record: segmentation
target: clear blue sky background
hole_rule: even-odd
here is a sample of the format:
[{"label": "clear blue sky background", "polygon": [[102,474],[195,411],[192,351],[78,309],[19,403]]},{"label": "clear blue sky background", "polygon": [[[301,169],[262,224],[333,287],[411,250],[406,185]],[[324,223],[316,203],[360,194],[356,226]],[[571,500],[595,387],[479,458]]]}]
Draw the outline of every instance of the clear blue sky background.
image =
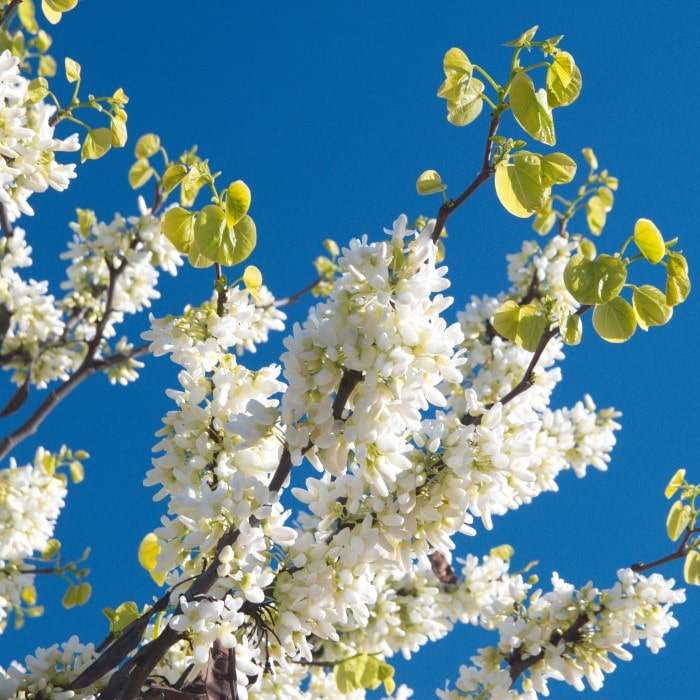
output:
[{"label": "clear blue sky background", "polygon": [[[82,63],[85,90],[100,96],[122,86],[129,96],[130,145],[99,162],[83,166],[69,192],[33,198],[37,216],[23,221],[35,250],[36,272],[57,282],[62,269],[56,255],[64,248],[74,207],[94,208],[102,220],[135,212],[135,197],[125,180],[137,136],[155,130],[172,156],[196,143],[225,183],[242,177],[251,187],[260,243],[253,259],[278,297],[294,292],[313,278],[311,262],[328,236],[342,243],[363,232],[377,238],[399,213],[434,215],[440,201],[415,195],[415,178],[425,168],[435,168],[457,194],[477,172],[488,120],[486,114],[465,130],[450,126],[436,91],[442,80],[443,52],[456,45],[498,78],[505,76],[511,51],[500,45],[539,23],[542,37],[565,33],[564,48],[574,55],[585,79],[581,98],[570,108],[557,112],[557,148],[581,160],[580,149],[589,145],[621,184],[613,213],[598,249],[615,251],[641,215],[654,220],[666,237],[679,235],[693,274],[700,262],[697,226],[698,81],[695,57],[700,14],[697,2],[385,2],[275,3],[129,1],[113,3],[84,0],[54,32],[54,56],[69,55]],[[597,340],[586,319],[583,345],[569,351],[556,404],[569,406],[589,391],[600,406],[613,405],[623,412],[623,426],[610,470],[580,479],[563,474],[560,491],[496,522],[494,531],[465,542],[461,551],[482,554],[503,541],[516,546],[516,567],[537,558],[544,583],[554,570],[573,583],[612,584],[617,568],[666,554],[664,486],[677,467],[687,466],[690,477],[700,481],[697,459],[697,296],[692,296],[668,325],[615,347]],[[77,633],[83,641],[101,641],[108,627],[99,610],[132,599],[144,604],[156,590],[145,573],[136,569],[136,547],[144,533],[154,528],[161,511],[141,484],[161,417],[171,406],[163,391],[174,384],[176,368],[168,359],[149,360],[140,382],[126,389],[111,388],[102,376],[81,387],[16,454],[26,461],[39,443],[55,449],[63,442],[91,453],[85,482],[72,490],[58,532],[68,556],[91,546],[93,598],[86,607],[65,612],[55,605],[64,590],[48,580],[39,583],[46,616],[0,638],[0,664]],[[450,221],[448,258],[457,310],[472,293],[496,293],[507,285],[504,256],[532,234],[529,221],[514,220],[501,209],[489,183]],[[700,590],[689,590],[689,602],[676,610],[682,626],[668,636],[668,648],[656,657],[640,649],[610,677],[597,698],[691,698],[696,687]],[[416,688],[416,698],[429,698],[487,638],[468,628],[407,663],[398,662],[397,680]],[[165,284],[155,314],[173,312],[210,294],[210,271],[189,272]],[[272,361],[282,345],[279,333],[266,351],[243,360],[255,366]],[[553,698],[580,697],[573,690],[556,683]],[[518,136],[518,128],[508,120],[501,133]],[[681,577],[679,564],[663,569],[665,575]],[[289,315],[300,319],[307,308],[302,302]],[[133,327],[135,336],[148,325],[143,317]]]}]

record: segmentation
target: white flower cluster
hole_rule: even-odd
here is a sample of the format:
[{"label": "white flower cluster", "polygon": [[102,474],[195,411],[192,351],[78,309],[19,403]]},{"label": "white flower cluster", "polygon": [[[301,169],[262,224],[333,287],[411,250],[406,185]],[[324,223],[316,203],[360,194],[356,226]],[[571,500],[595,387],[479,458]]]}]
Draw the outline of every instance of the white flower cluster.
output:
[{"label": "white flower cluster", "polygon": [[27,200],[33,193],[46,191],[49,187],[61,191],[66,189],[71,178],[75,177],[75,164],[60,164],[54,159],[57,152],[78,150],[80,146],[77,133],[64,140],[54,138],[54,128],[49,122],[57,109],[42,101],[33,103],[28,94],[29,81],[19,74],[18,59],[5,49],[0,55],[0,203],[4,208],[9,220],[13,221],[23,214],[32,215],[33,211]]},{"label": "white flower cluster", "polygon": [[38,648],[33,655],[27,656],[23,665],[13,661],[7,670],[0,668],[0,698],[16,698],[20,699],[47,698],[54,700],[95,700],[95,693],[107,686],[111,672],[107,674],[95,685],[77,692],[62,690],[83,672],[98,656],[93,644],[83,645],[75,635],[62,644],[55,644],[48,649]]},{"label": "white flower cluster", "polygon": [[9,467],[0,471],[0,633],[5,629],[9,613],[13,611],[20,616],[22,605],[32,598],[34,575],[28,572],[34,566],[24,561],[34,554],[42,554],[53,534],[56,521],[63,506],[67,491],[64,478],[55,474],[47,467],[53,460],[53,456],[40,447],[36,453],[33,464],[18,467],[14,458],[10,459]]},{"label": "white flower cluster", "polygon": [[[611,589],[599,590],[590,583],[578,590],[554,574],[552,578],[553,590],[544,594],[539,590],[532,592],[529,601],[521,600],[514,605],[504,604],[495,628],[499,635],[499,645],[479,650],[479,655],[472,657],[473,666],[461,666],[456,690],[437,692],[441,700],[458,700],[462,698],[477,698],[534,700],[540,695],[549,696],[548,680],[563,681],[580,691],[585,689],[584,678],[594,691],[602,687],[605,673],[610,673],[617,667],[610,656],[629,661],[633,657],[625,645],[638,646],[643,641],[654,654],[664,646],[663,636],[678,624],[670,610],[671,605],[685,602],[684,590],[673,590],[674,581],[656,574],[646,577],[629,569],[620,569],[617,582]],[[522,674],[522,691],[512,688],[511,670]]]},{"label": "white flower cluster", "polygon": [[182,262],[180,254],[161,232],[159,220],[148,211],[143,200],[139,199],[140,216],[125,220],[118,214],[110,224],[98,223],[91,212],[82,212],[79,223],[70,224],[75,236],[62,258],[71,261],[67,270],[68,279],[62,284],[66,296],[57,301],[49,294],[47,282],[24,281],[14,268],[31,266],[31,248],[26,244],[22,229],[15,229],[11,238],[0,238],[0,251],[3,255],[0,265],[0,313],[6,327],[0,357],[3,366],[14,370],[13,381],[22,384],[31,368],[31,381],[40,388],[44,388],[53,380],[66,380],[81,364],[99,327],[102,339],[94,357],[98,358],[123,353],[126,359],[111,366],[108,373],[110,381],[124,384],[135,379],[141,362],[127,357],[133,346],[123,337],[111,349],[106,339],[114,336],[125,314],[136,314],[160,296],[156,288],[159,275],[158,268],[173,274]]}]

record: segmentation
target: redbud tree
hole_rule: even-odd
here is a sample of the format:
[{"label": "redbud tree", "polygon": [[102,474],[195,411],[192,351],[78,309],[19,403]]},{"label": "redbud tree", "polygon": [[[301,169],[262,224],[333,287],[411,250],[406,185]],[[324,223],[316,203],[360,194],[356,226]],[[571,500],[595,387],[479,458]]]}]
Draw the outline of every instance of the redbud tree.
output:
[{"label": "redbud tree", "polygon": [[[609,581],[568,582],[555,572],[544,572],[506,543],[482,553],[478,541],[499,519],[557,488],[561,473],[608,469],[621,415],[585,395],[571,406],[555,407],[552,400],[566,350],[597,336],[610,343],[633,343],[640,332],[661,333],[691,292],[681,240],[641,214],[627,232],[609,232],[618,183],[586,143],[579,155],[557,150],[556,126],[581,94],[584,77],[563,36],[543,37],[534,26],[504,46],[502,65],[485,66],[465,48],[447,48],[435,87],[456,137],[478,139],[482,153],[463,182],[448,184],[429,166],[414,181],[428,214],[411,218],[399,213],[383,232],[321,240],[308,284],[284,297],[275,293],[281,283],[249,261],[255,249],[273,245],[254,223],[254,196],[243,176],[194,147],[176,156],[154,131],[129,140],[126,110],[139,110],[118,85],[106,97],[90,94],[89,69],[68,56],[53,57],[50,25],[69,20],[78,0],[0,2],[0,150],[0,359],[8,381],[1,416],[10,426],[0,440],[0,630],[39,624],[43,609],[36,583],[40,576],[64,588],[63,607],[78,608],[91,597],[89,550],[77,554],[54,535],[69,492],[83,479],[87,454],[79,447],[80,431],[65,437],[70,446],[37,446],[32,460],[18,460],[18,450],[96,374],[105,374],[113,386],[136,382],[146,355],[178,367],[143,482],[162,507],[134,555],[153,580],[150,598],[115,602],[104,610],[103,638],[83,641],[74,635],[8,660],[0,668],[0,696],[26,698],[408,698],[414,694],[394,666],[463,625],[479,626],[491,641],[464,654],[459,669],[443,668],[434,683],[439,698],[537,698],[562,684],[595,690],[641,644],[656,654],[677,622],[673,607],[687,598],[675,578],[700,585],[699,487],[672,467],[668,475],[667,552],[648,552],[641,537],[638,562],[611,562]],[[138,195],[133,212],[103,221],[93,209],[78,208],[66,243],[59,281],[34,279],[32,250],[42,243],[24,230],[48,189],[64,192],[90,162],[131,147],[135,158],[124,178]],[[509,249],[502,293],[457,299],[449,295],[451,275],[460,274],[469,230],[457,214],[474,205],[492,187],[506,215],[524,220],[530,239]],[[149,315],[166,274],[186,269],[197,279],[196,302]],[[274,362],[254,363],[251,353],[284,337]],[[308,307],[290,327],[284,322],[301,305]]]}]

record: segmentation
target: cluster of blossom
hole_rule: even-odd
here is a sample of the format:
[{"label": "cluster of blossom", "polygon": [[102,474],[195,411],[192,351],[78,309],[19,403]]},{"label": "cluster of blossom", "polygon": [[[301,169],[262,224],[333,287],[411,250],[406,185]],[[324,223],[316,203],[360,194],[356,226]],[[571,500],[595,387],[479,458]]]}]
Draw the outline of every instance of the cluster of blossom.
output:
[{"label": "cluster of blossom", "polygon": [[63,506],[67,491],[64,478],[55,474],[47,467],[53,460],[53,455],[39,447],[32,464],[19,467],[14,459],[10,460],[9,467],[0,471],[0,633],[5,629],[9,613],[13,611],[19,620],[22,615],[22,605],[33,598],[34,566],[26,560],[36,552],[43,552],[53,534],[56,521]]},{"label": "cluster of blossom", "polygon": [[[659,573],[646,577],[629,569],[620,569],[618,573],[618,581],[611,589],[599,590],[590,583],[578,590],[554,574],[552,578],[553,590],[545,594],[538,590],[531,594],[529,600],[516,601],[516,605],[504,605],[501,613],[494,618],[499,638],[499,645],[482,649],[471,659],[474,665],[461,667],[456,690],[437,691],[441,700],[459,700],[463,698],[478,698],[535,700],[540,695],[549,696],[548,680],[563,681],[580,691],[585,689],[584,678],[594,691],[602,687],[605,673],[610,673],[617,667],[610,656],[629,661],[633,657],[625,645],[639,646],[642,641],[654,653],[664,646],[663,636],[678,624],[670,610],[672,605],[685,602],[684,590],[673,590],[674,579],[665,580]],[[521,690],[514,689],[511,673],[514,668],[523,674]]]},{"label": "cluster of blossom", "polygon": [[7,670],[0,668],[0,698],[50,698],[54,700],[67,700],[71,698],[87,700],[94,700],[94,693],[106,687],[112,672],[107,674],[89,690],[78,693],[62,690],[98,657],[93,644],[82,644],[74,634],[67,642],[54,645],[46,649],[38,648],[33,655],[27,656],[23,664],[13,661]]},{"label": "cluster of blossom", "polygon": [[63,151],[77,151],[80,146],[77,133],[64,140],[54,138],[54,127],[49,123],[57,108],[42,101],[33,102],[29,93],[29,81],[19,73],[18,60],[7,49],[0,54],[0,156],[0,204],[4,209],[9,220],[13,221],[23,214],[32,215],[33,211],[27,200],[35,192],[44,192],[50,187],[59,191],[66,190],[71,178],[75,177],[75,164],[59,164],[55,159],[55,153]]},{"label": "cluster of blossom", "polygon": [[123,321],[124,315],[137,313],[157,298],[158,268],[173,274],[182,261],[178,252],[161,232],[159,219],[149,212],[143,200],[139,199],[140,215],[125,220],[118,214],[110,224],[95,221],[93,212],[80,211],[79,222],[70,224],[75,236],[62,258],[68,260],[67,279],[62,285],[67,294],[59,301],[47,293],[47,282],[24,281],[14,268],[31,266],[31,248],[26,244],[22,230],[17,228],[11,237],[0,239],[4,253],[0,268],[0,304],[6,317],[6,328],[0,359],[5,367],[14,370],[12,380],[19,385],[25,381],[27,373],[31,372],[31,380],[41,389],[54,380],[66,380],[84,361],[88,347],[100,328],[100,342],[94,358],[123,354],[125,360],[109,366],[110,381],[124,384],[136,378],[140,362],[128,356],[133,346],[124,338],[119,339],[114,348],[110,348],[106,339],[115,335],[115,327]]}]

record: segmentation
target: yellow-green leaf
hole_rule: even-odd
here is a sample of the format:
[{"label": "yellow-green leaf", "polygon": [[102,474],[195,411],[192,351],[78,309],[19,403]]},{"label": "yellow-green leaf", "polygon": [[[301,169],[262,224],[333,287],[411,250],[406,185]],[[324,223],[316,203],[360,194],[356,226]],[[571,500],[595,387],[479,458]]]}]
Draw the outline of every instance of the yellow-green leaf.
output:
[{"label": "yellow-green leaf", "polygon": [[427,195],[445,191],[446,187],[442,182],[441,177],[435,170],[425,170],[418,178],[416,182],[416,189],[418,194],[423,195]]},{"label": "yellow-green leaf", "polygon": [[542,235],[549,233],[556,223],[557,217],[555,211],[551,208],[549,200],[548,200],[543,207],[535,212],[535,217],[533,221],[533,230]]},{"label": "yellow-green leaf", "polygon": [[514,554],[515,550],[512,546],[508,544],[504,544],[490,549],[489,554],[490,556],[502,559],[507,561],[511,559]]},{"label": "yellow-green leaf", "polygon": [[589,239],[585,238],[581,238],[578,244],[578,249],[580,253],[590,260],[596,259],[597,252],[595,244]]},{"label": "yellow-green leaf", "polygon": [[98,159],[107,153],[110,149],[112,144],[111,130],[105,127],[101,127],[89,131],[85,138],[81,151],[81,161],[83,162],[89,159]]},{"label": "yellow-green leaf", "polygon": [[134,162],[129,171],[128,176],[129,184],[133,189],[137,189],[143,186],[151,177],[155,172],[149,163],[149,161],[144,158],[140,158]]},{"label": "yellow-green leaf", "polygon": [[218,205],[206,205],[196,216],[194,227],[194,233],[188,255],[190,263],[195,267],[207,267],[216,262],[221,262],[225,264],[231,264],[218,259],[222,256],[222,252],[225,256],[236,242],[230,239],[224,240],[224,233],[231,233],[227,226],[224,211]]},{"label": "yellow-green leaf", "polygon": [[664,494],[667,499],[670,499],[683,484],[685,479],[686,469],[678,469],[669,482],[665,490]]},{"label": "yellow-green leaf", "polygon": [[179,252],[186,254],[188,253],[194,236],[194,214],[180,207],[174,207],[165,212],[161,222],[162,233],[166,236]]},{"label": "yellow-green leaf", "polygon": [[572,55],[564,51],[558,51],[555,56],[553,62],[547,69],[555,75],[552,77],[557,79],[563,88],[567,88],[573,79],[573,74],[575,67],[575,62]]},{"label": "yellow-green leaf", "polygon": [[644,286],[634,288],[632,300],[634,308],[640,328],[647,330],[649,326],[658,326],[663,325],[669,321],[673,314],[673,308],[666,303],[666,296],[662,291],[650,285],[642,285]]},{"label": "yellow-green leaf", "polygon": [[37,77],[29,82],[27,96],[29,102],[34,103],[41,101],[49,93],[49,84],[45,77]]},{"label": "yellow-green leaf", "polygon": [[35,14],[35,9],[33,0],[24,0],[19,5],[17,9],[17,15],[23,27],[31,34],[36,34],[39,29]]},{"label": "yellow-green leaf", "polygon": [[244,269],[243,282],[246,288],[253,298],[257,298],[260,289],[263,281],[262,274],[256,266],[249,265]]},{"label": "yellow-green leaf", "polygon": [[515,75],[512,81],[510,91],[510,105],[516,120],[528,134],[539,141],[551,146],[556,143],[555,131],[550,107],[547,102],[546,92],[542,89],[535,91],[534,83],[525,72],[521,71]]},{"label": "yellow-green leaf", "polygon": [[668,252],[666,287],[666,301],[671,307],[680,304],[686,299],[690,292],[691,286],[688,274],[688,267],[686,259],[682,254],[673,252]]},{"label": "yellow-green leaf", "polygon": [[105,608],[102,611],[110,623],[110,631],[113,633],[119,633],[140,616],[138,608],[135,602],[131,601],[127,601],[119,605],[117,609]]},{"label": "yellow-green leaf", "polygon": [[700,585],[700,553],[696,550],[690,550],[686,556],[684,564],[684,580],[690,585]]},{"label": "yellow-green leaf", "polygon": [[641,218],[635,223],[634,232],[634,241],[646,259],[652,264],[657,264],[662,260],[665,254],[665,244],[662,236],[659,230],[653,222],[648,219]]},{"label": "yellow-green leaf", "polygon": [[152,578],[159,586],[165,581],[166,574],[161,572],[155,572],[154,570],[157,564],[157,558],[161,551],[161,548],[155,533],[148,533],[143,539],[138,548],[138,560],[140,565],[150,574]]},{"label": "yellow-green leaf", "polygon": [[233,229],[235,236],[235,245],[231,261],[223,264],[232,265],[237,264],[248,258],[254,249],[257,241],[256,228],[254,221],[250,216],[246,215],[235,225]]},{"label": "yellow-green leaf", "polygon": [[63,13],[72,10],[77,4],[78,0],[42,0],[42,10],[47,20],[52,24],[57,24],[61,19]]},{"label": "yellow-green leaf", "polygon": [[72,460],[69,466],[69,469],[73,483],[77,484],[81,483],[84,479],[84,468],[82,464],[79,460]]},{"label": "yellow-green leaf", "polygon": [[549,67],[547,71],[546,84],[547,100],[549,107],[553,109],[559,107],[566,106],[574,102],[578,97],[580,93],[582,84],[582,76],[579,68],[575,65],[569,70],[564,66],[564,62],[568,62],[568,58],[557,59],[563,52],[559,52],[555,58],[554,64]]},{"label": "yellow-green leaf", "polygon": [[576,162],[566,154],[562,153],[551,153],[541,157],[541,176],[542,184],[546,186],[557,184],[565,184],[571,181],[574,177],[577,169]]},{"label": "yellow-green leaf", "polygon": [[508,42],[504,44],[504,46],[511,47],[525,47],[529,46],[538,28],[537,24],[526,31],[516,39]]},{"label": "yellow-green leaf", "polygon": [[56,74],[56,63],[53,57],[47,54],[45,54],[39,57],[38,72],[39,76],[54,77]]},{"label": "yellow-green leaf", "polygon": [[60,551],[61,545],[59,540],[51,537],[48,541],[42,553],[42,559],[47,560],[52,558]]},{"label": "yellow-green leaf", "polygon": [[449,101],[454,101],[458,99],[462,91],[468,89],[472,76],[473,67],[467,56],[461,49],[454,47],[447,51],[444,57],[443,64],[446,79],[438,90],[437,95]]},{"label": "yellow-green leaf", "polygon": [[110,128],[111,132],[111,142],[113,147],[123,147],[127,141],[128,135],[126,124],[127,114],[122,110],[118,110],[111,118]]},{"label": "yellow-green leaf", "polygon": [[247,212],[251,203],[251,193],[247,185],[242,180],[238,180],[230,184],[226,192],[225,209],[226,223],[229,228],[234,227],[243,217]]},{"label": "yellow-green leaf", "polygon": [[81,71],[81,65],[76,61],[68,57],[66,57],[64,61],[65,65],[65,73],[68,83],[74,83],[80,79]]},{"label": "yellow-green leaf", "polygon": [[676,541],[684,532],[690,521],[690,513],[689,506],[683,504],[682,501],[675,501],[672,505],[667,516],[666,527],[668,536],[672,541]]},{"label": "yellow-green leaf", "polygon": [[508,300],[502,304],[494,316],[493,321],[493,326],[499,334],[523,347],[526,351],[533,352],[537,347],[546,327],[546,317],[542,309],[533,304],[518,305],[514,300]]},{"label": "yellow-green leaf", "polygon": [[448,121],[454,125],[459,126],[465,126],[475,120],[481,112],[483,107],[483,102],[481,95],[484,89],[484,84],[476,78],[472,78],[468,83],[460,83],[453,99],[448,99],[447,103],[448,115]]},{"label": "yellow-green leaf", "polygon": [[606,341],[614,343],[626,342],[635,332],[637,323],[636,316],[633,309],[628,302],[619,296],[606,303],[598,305],[594,309],[592,318],[593,326],[598,334]]},{"label": "yellow-green leaf", "polygon": [[135,147],[135,154],[137,158],[148,158],[158,152],[160,145],[160,140],[158,135],[151,133],[143,135],[139,138]]},{"label": "yellow-green leaf", "polygon": [[586,219],[590,232],[594,235],[600,235],[605,225],[607,217],[607,208],[603,199],[597,195],[593,195],[586,203]]},{"label": "yellow-green leaf", "polygon": [[541,177],[541,157],[537,154],[521,151],[514,155],[511,163],[505,163],[496,168],[495,178],[495,186],[497,195],[501,203],[507,211],[517,217],[526,218],[545,205],[550,189],[542,184]]},{"label": "yellow-green leaf", "polygon": [[[627,272],[627,267],[620,259],[603,254],[594,260],[590,260],[581,252],[571,257],[564,270],[564,281],[567,289],[580,304],[602,304],[610,301],[618,295],[626,280]],[[634,313],[630,307],[633,317]]]},{"label": "yellow-green leaf", "polygon": [[573,314],[568,314],[560,326],[560,332],[563,342],[568,345],[573,346],[580,343],[582,336],[582,322],[580,316]]},{"label": "yellow-green leaf", "polygon": [[180,183],[187,174],[187,167],[183,164],[178,164],[169,165],[164,174],[162,183],[164,192],[168,194]]}]

